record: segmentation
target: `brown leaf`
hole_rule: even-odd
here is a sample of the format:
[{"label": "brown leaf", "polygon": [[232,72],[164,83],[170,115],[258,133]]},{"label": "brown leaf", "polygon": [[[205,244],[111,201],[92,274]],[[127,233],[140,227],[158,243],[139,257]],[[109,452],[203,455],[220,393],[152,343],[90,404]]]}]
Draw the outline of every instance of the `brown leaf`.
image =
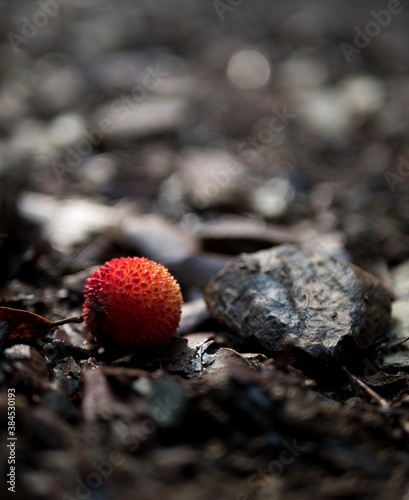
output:
[{"label": "brown leaf", "polygon": [[83,321],[82,317],[69,318],[54,322],[34,313],[28,311],[5,307],[0,306],[0,348],[6,343],[10,341],[15,342],[22,342],[30,340],[42,338],[49,334],[53,328],[62,325],[69,323],[79,323]]},{"label": "brown leaf", "polygon": [[21,342],[44,337],[54,328],[55,324],[47,319],[34,313],[24,310],[15,309],[6,307],[0,307],[0,343],[2,344],[8,341],[17,341]]}]

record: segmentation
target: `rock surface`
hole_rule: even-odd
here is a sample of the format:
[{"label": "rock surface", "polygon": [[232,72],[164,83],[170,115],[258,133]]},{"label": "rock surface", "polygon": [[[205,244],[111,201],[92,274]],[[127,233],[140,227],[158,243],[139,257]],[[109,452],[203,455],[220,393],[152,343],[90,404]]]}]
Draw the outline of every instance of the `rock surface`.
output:
[{"label": "rock surface", "polygon": [[378,279],[358,267],[321,254],[301,251],[291,245],[284,245],[250,254],[242,254],[230,263],[212,279],[205,291],[206,301],[211,315],[243,338],[254,335],[265,347],[273,351],[308,355],[319,361],[342,360],[356,347],[365,349],[377,338],[385,334],[389,323],[392,296]]}]

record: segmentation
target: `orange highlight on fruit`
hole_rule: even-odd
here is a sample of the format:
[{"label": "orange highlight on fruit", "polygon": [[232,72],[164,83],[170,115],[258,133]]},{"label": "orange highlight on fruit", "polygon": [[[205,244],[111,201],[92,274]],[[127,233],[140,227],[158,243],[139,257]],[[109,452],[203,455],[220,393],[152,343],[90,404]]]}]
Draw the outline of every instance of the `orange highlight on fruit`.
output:
[{"label": "orange highlight on fruit", "polygon": [[84,303],[82,312],[87,326],[100,344],[128,350],[149,349],[155,349],[165,346],[171,339],[175,333],[179,324],[183,300],[179,284],[170,273],[167,268],[144,257],[121,257],[109,261],[104,264],[88,278],[84,291]]}]

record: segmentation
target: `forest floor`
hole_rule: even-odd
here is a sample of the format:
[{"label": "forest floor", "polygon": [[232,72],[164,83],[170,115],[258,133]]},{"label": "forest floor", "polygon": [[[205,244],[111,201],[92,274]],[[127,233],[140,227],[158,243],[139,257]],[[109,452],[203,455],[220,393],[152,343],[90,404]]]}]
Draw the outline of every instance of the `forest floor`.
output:
[{"label": "forest floor", "polygon": [[[0,306],[34,312],[53,322],[81,315],[85,280],[101,263],[118,256],[145,256],[168,267],[181,286],[185,303],[177,335],[166,349],[143,355],[134,352],[119,358],[97,344],[83,323],[67,323],[42,336],[23,314],[0,309],[0,489],[2,498],[46,500],[119,499],[231,500],[266,499],[409,499],[409,106],[409,12],[397,1],[282,1],[164,1],[58,1],[0,2]],[[365,314],[366,345],[344,344],[334,357],[307,336],[301,349],[272,346],[262,311],[267,295],[256,288],[254,317],[249,330],[246,281],[228,282],[233,288],[243,286],[234,308],[220,312],[215,304],[228,285],[207,285],[237,255],[265,250],[279,251],[289,245],[312,259],[291,283],[282,284],[298,316],[318,313],[334,302],[339,330],[353,317],[353,294],[345,298],[351,281],[331,297],[331,277],[311,284],[316,269],[339,265],[348,277],[353,263],[378,278]],[[331,321],[320,327],[331,340]]]}]

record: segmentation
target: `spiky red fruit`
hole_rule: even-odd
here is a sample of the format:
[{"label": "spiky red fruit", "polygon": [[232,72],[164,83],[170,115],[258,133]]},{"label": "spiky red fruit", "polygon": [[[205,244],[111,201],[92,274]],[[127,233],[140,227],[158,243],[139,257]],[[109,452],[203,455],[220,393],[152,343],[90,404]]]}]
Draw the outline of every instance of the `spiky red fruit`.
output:
[{"label": "spiky red fruit", "polygon": [[121,257],[107,262],[103,265],[88,278],[84,292],[83,314],[86,325],[102,345],[115,347],[128,350],[147,349],[159,348],[167,344],[176,331],[180,320],[181,312],[181,306],[183,301],[179,285],[167,269],[162,265],[143,257]]}]

